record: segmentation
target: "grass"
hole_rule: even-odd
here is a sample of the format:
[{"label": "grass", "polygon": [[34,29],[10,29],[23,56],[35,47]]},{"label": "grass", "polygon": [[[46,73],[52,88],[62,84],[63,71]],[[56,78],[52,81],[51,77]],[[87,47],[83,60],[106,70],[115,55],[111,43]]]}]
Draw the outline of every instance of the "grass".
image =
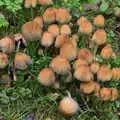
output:
[{"label": "grass", "polygon": [[[37,81],[37,77],[39,72],[42,68],[46,67],[50,64],[49,63],[53,57],[51,54],[51,48],[47,49],[45,49],[43,54],[41,55],[37,55],[40,44],[38,41],[33,41],[35,42],[30,42],[28,46],[23,50],[22,51],[28,54],[32,57],[33,61],[33,64],[25,71],[16,71],[17,77],[17,81],[13,81],[13,86],[9,88],[0,87],[0,120],[33,120],[29,118],[35,117],[33,118],[36,120],[118,120],[120,119],[118,115],[117,114],[120,107],[120,103],[119,100],[118,100],[114,102],[105,102],[101,101],[93,96],[86,96],[77,92],[75,87],[78,86],[77,81],[67,84],[67,85],[62,83],[62,89],[58,90],[51,88],[47,88],[43,86]],[[17,14],[10,15],[6,14],[4,15],[10,20],[9,23],[10,23],[9,27],[1,30],[0,29],[1,33],[0,39],[1,38],[6,35],[12,34],[21,31],[21,25],[30,20],[34,17],[38,15],[42,14],[45,8],[41,7],[38,6],[37,8],[33,9],[24,9]],[[74,116],[70,117],[63,116],[57,112],[57,108],[60,99],[67,95],[67,90],[71,92],[72,96],[78,101],[80,106],[80,110],[78,114]],[[120,37],[119,35],[115,33],[115,27],[118,23],[118,21],[114,15],[112,14],[109,15],[105,13],[103,13],[107,20],[106,25],[107,23],[106,28],[108,32],[108,41],[113,47],[116,52],[120,55],[120,48],[119,43]],[[73,20],[82,15],[86,15],[91,20],[92,20],[94,16],[98,14],[100,12],[95,10],[88,12],[79,12],[80,7],[82,3],[78,0],[76,1],[72,0],[65,3],[59,1],[54,4],[55,7],[63,7],[61,6],[69,7],[73,14],[74,18]],[[120,67],[120,57],[117,58],[108,60],[109,65],[112,67]],[[107,86],[114,87],[118,88],[120,91],[120,81],[113,81],[107,84],[103,84],[103,86]],[[80,48],[86,46],[86,44],[84,44],[84,40],[81,36],[81,40],[78,44]],[[99,56],[96,58],[102,63],[106,62]],[[4,70],[6,71],[0,71],[1,72],[3,72],[8,73],[9,71]]]}]

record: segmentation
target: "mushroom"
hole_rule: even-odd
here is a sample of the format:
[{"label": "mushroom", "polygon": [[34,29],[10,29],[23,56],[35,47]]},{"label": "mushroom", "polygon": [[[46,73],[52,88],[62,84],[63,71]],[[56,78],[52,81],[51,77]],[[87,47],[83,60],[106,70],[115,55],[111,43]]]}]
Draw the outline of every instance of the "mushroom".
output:
[{"label": "mushroom", "polygon": [[60,49],[60,55],[67,58],[67,59],[71,61],[75,59],[77,56],[77,48],[73,46],[75,45],[71,44],[73,43],[68,42],[64,43]]},{"label": "mushroom", "polygon": [[9,53],[13,52],[15,49],[15,42],[12,38],[8,37],[4,37],[4,38],[0,40],[0,47],[2,50],[2,52]]},{"label": "mushroom", "polygon": [[75,70],[81,66],[82,65],[88,65],[88,63],[83,59],[78,59],[74,62],[73,66],[74,70]]},{"label": "mushroom", "polygon": [[36,17],[35,17],[33,21],[39,24],[39,25],[42,29],[44,25],[43,17],[42,16],[38,16]]},{"label": "mushroom", "polygon": [[90,94],[94,92],[95,94],[99,92],[100,88],[100,86],[97,82],[91,81],[87,83],[81,83],[80,86],[80,91],[81,91],[85,94]]},{"label": "mushroom", "polygon": [[98,45],[102,45],[106,43],[107,39],[107,32],[106,34],[105,30],[101,29],[98,29],[93,35],[92,37],[92,41],[96,43]]},{"label": "mushroom", "polygon": [[32,63],[31,57],[24,53],[18,53],[15,55],[14,62],[15,69],[24,70],[26,69],[29,64],[33,64]]},{"label": "mushroom", "polygon": [[55,82],[55,74],[51,68],[45,68],[41,70],[39,74],[38,79],[41,84],[45,86],[50,86],[54,84]]},{"label": "mushroom", "polygon": [[85,48],[81,48],[78,53],[78,58],[86,60],[88,63],[92,63],[92,62],[94,59],[94,55],[89,49]]},{"label": "mushroom", "polygon": [[58,35],[55,41],[55,47],[58,48],[59,48],[66,42],[70,39],[68,35],[63,35],[65,34],[61,35]]},{"label": "mushroom", "polygon": [[79,109],[79,104],[78,106],[77,100],[76,102],[73,98],[69,97],[65,97],[60,101],[58,109],[62,114],[70,116],[76,114],[77,113]]},{"label": "mushroom", "polygon": [[76,79],[84,82],[88,82],[93,80],[93,75],[90,71],[90,70],[89,66],[85,65],[81,65],[81,66],[76,69],[75,68],[74,76]]},{"label": "mushroom", "polygon": [[37,0],[25,0],[24,7],[26,8],[30,8],[32,5],[32,7],[36,7],[37,3]]},{"label": "mushroom", "polygon": [[119,94],[117,89],[115,88],[110,88],[111,90],[111,101],[114,101],[118,98]]},{"label": "mushroom", "polygon": [[103,27],[105,24],[105,19],[103,15],[97,15],[94,19],[94,25],[99,27]]},{"label": "mushroom", "polygon": [[62,24],[67,23],[71,20],[71,16],[67,8],[58,8],[56,15],[56,20],[57,22]]},{"label": "mushroom", "polygon": [[48,5],[52,5],[53,4],[53,0],[38,0],[38,3],[41,5],[46,5],[44,6]]},{"label": "mushroom", "polygon": [[43,18],[45,23],[50,24],[55,22],[56,20],[56,10],[58,9],[54,8],[47,8],[43,14]]},{"label": "mushroom", "polygon": [[119,80],[120,78],[120,68],[113,68],[112,71],[113,79],[115,80]]},{"label": "mushroom", "polygon": [[56,56],[51,62],[49,66],[51,67],[49,68],[52,68],[54,72],[58,73],[56,74],[64,75],[68,73],[70,71],[71,67],[69,61],[64,57],[60,56]]},{"label": "mushroom", "polygon": [[92,73],[96,74],[99,70],[100,69],[100,65],[99,62],[95,62],[97,61],[93,62],[90,66],[90,71],[91,69]]},{"label": "mushroom", "polygon": [[60,31],[59,26],[55,24],[53,24],[48,27],[48,32],[52,33],[55,37],[59,35]]},{"label": "mushroom", "polygon": [[69,25],[67,24],[65,24],[61,26],[60,31],[61,34],[65,34],[70,35],[71,33],[71,29]]},{"label": "mushroom", "polygon": [[1,69],[5,68],[8,64],[9,62],[7,54],[3,53],[0,52],[0,69]]},{"label": "mushroom", "polygon": [[54,35],[52,33],[48,32],[44,32],[42,37],[41,40],[41,44],[46,47],[49,47],[53,44],[54,40]]},{"label": "mushroom", "polygon": [[89,21],[88,20],[85,16],[81,16],[77,21],[77,25],[79,25],[79,26],[85,22],[85,21]]},{"label": "mushroom", "polygon": [[77,43],[79,40],[79,36],[77,34],[73,34],[70,39],[71,39],[71,41],[75,48],[76,47],[77,49]]},{"label": "mushroom", "polygon": [[109,58],[113,57],[113,50],[110,44],[107,44],[101,51],[100,55],[105,59],[109,59]]},{"label": "mushroom", "polygon": [[106,81],[110,81],[112,78],[112,70],[107,66],[109,65],[102,65],[97,73],[97,76],[98,80],[105,82]]}]

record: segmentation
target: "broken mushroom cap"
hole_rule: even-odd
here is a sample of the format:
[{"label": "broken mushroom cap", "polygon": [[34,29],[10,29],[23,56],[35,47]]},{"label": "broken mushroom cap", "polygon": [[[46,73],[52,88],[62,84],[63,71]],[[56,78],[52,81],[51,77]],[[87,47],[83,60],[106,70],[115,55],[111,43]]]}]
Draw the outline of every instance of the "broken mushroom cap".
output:
[{"label": "broken mushroom cap", "polygon": [[109,58],[113,57],[113,50],[110,44],[107,44],[101,51],[100,55],[105,59],[109,59]]},{"label": "broken mushroom cap", "polygon": [[44,23],[50,24],[55,22],[56,20],[56,8],[47,8],[43,14],[43,17]]},{"label": "broken mushroom cap", "polygon": [[103,27],[105,24],[105,19],[103,15],[97,15],[94,19],[94,25],[99,27]]},{"label": "broken mushroom cap", "polygon": [[97,74],[98,81],[99,80],[105,82],[106,81],[110,81],[112,78],[112,70],[107,66],[109,65],[102,65],[99,70]]},{"label": "broken mushroom cap", "polygon": [[54,37],[58,36],[60,32],[59,27],[58,25],[54,24],[50,25],[48,28],[48,32],[52,33],[54,36]]},{"label": "broken mushroom cap", "polygon": [[58,109],[62,114],[71,116],[72,115],[73,115],[77,113],[79,109],[79,105],[78,104],[73,98],[69,97],[64,97],[60,102]]},{"label": "broken mushroom cap", "polygon": [[55,41],[55,46],[56,48],[60,48],[65,42],[69,41],[69,39],[70,39],[68,35],[63,35],[65,34],[61,35],[58,35]]},{"label": "broken mushroom cap", "polygon": [[44,32],[42,37],[41,40],[41,44],[46,47],[49,47],[53,44],[54,40],[54,35],[52,33],[48,32]]},{"label": "broken mushroom cap", "polygon": [[60,31],[61,34],[65,34],[70,35],[71,33],[71,29],[69,25],[67,24],[65,24],[61,26]]},{"label": "broken mushroom cap", "polygon": [[106,30],[100,29],[98,30],[94,33],[92,37],[92,41],[96,43],[97,45],[101,45],[106,43],[107,39],[107,33],[104,31]]},{"label": "broken mushroom cap", "polygon": [[79,68],[75,69],[74,76],[76,79],[84,82],[88,82],[93,80],[93,75],[90,71],[90,70],[89,66],[85,65],[81,65]]},{"label": "broken mushroom cap", "polygon": [[119,80],[120,78],[120,68],[113,68],[112,71],[113,79],[115,80]]},{"label": "broken mushroom cap", "polygon": [[53,0],[38,0],[38,3],[41,5],[47,6],[48,5],[52,5],[53,4]]},{"label": "broken mushroom cap", "polygon": [[94,92],[94,93],[98,93],[100,89],[100,86],[97,82],[91,81],[87,83],[81,83],[80,86],[80,91],[81,91],[85,94],[90,94]]},{"label": "broken mushroom cap", "polygon": [[89,21],[88,20],[86,17],[82,16],[77,20],[77,25],[81,26],[79,25],[82,25],[85,21]]},{"label": "broken mushroom cap", "polygon": [[94,59],[94,55],[89,49],[85,48],[81,48],[78,53],[78,58],[86,60],[88,63],[92,63],[92,62]]},{"label": "broken mushroom cap", "polygon": [[42,29],[44,25],[43,21],[43,17],[41,16],[37,16],[39,17],[36,17],[33,21],[39,24]]},{"label": "broken mushroom cap", "polygon": [[60,55],[67,58],[67,59],[71,61],[75,59],[77,56],[77,48],[73,46],[75,45],[71,44],[73,43],[68,42],[64,43],[60,49]]},{"label": "broken mushroom cap", "polygon": [[8,37],[4,37],[4,38],[0,40],[0,47],[2,51],[2,52],[9,53],[13,52],[15,49],[15,42],[12,38]]},{"label": "broken mushroom cap", "polygon": [[36,7],[37,3],[37,0],[25,0],[24,7],[26,8],[30,8],[32,5],[32,7]]},{"label": "broken mushroom cap", "polygon": [[119,94],[117,89],[115,88],[110,88],[111,90],[111,101],[114,101],[118,98]]},{"label": "broken mushroom cap", "polygon": [[57,22],[62,24],[67,23],[71,20],[71,16],[67,8],[58,8],[56,16],[56,20]]},{"label": "broken mushroom cap", "polygon": [[8,58],[7,54],[3,53],[0,52],[0,69],[2,69],[6,67],[7,66],[9,61]]},{"label": "broken mushroom cap", "polygon": [[55,82],[55,74],[51,68],[45,68],[41,70],[39,74],[38,79],[41,84],[45,86],[50,86],[54,84]]},{"label": "broken mushroom cap", "polygon": [[96,74],[98,71],[100,67],[100,66],[99,62],[94,62],[90,65],[90,69],[92,73]]},{"label": "broken mushroom cap", "polygon": [[17,53],[15,56],[14,60],[14,64],[15,68],[21,70],[25,70],[29,64],[33,64],[32,63],[31,57],[24,53]]},{"label": "broken mushroom cap", "polygon": [[74,62],[73,67],[74,70],[78,68],[82,65],[88,65],[88,63],[83,59],[78,59]]},{"label": "broken mushroom cap", "polygon": [[42,30],[40,26],[37,22],[33,21],[30,21],[26,23],[22,26],[22,33],[23,35],[27,41],[38,40],[40,39],[42,34]]},{"label": "broken mushroom cap", "polygon": [[60,56],[56,56],[55,59],[54,57],[50,64],[50,68],[52,68],[54,72],[58,73],[56,74],[61,74],[62,75],[66,74],[70,71],[71,67],[69,61],[64,57]]}]

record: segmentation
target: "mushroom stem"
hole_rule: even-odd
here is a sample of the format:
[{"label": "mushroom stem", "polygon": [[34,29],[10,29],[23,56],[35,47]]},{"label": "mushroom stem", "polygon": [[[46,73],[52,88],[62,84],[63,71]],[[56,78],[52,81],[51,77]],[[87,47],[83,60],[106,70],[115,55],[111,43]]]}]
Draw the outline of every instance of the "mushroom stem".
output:
[{"label": "mushroom stem", "polygon": [[72,98],[70,92],[68,90],[66,91],[69,98]]},{"label": "mushroom stem", "polygon": [[18,41],[16,52],[18,52],[20,47],[21,41]]}]

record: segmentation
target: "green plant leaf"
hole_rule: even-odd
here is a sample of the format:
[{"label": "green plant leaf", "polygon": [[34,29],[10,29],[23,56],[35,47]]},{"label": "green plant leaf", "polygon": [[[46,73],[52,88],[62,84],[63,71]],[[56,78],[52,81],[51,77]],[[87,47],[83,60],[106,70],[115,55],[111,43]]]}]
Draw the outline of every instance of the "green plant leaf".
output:
[{"label": "green plant leaf", "polygon": [[7,27],[9,24],[7,20],[5,18],[3,14],[0,14],[0,28],[3,27]]},{"label": "green plant leaf", "polygon": [[109,5],[107,2],[102,2],[102,4],[100,6],[100,11],[104,12],[108,9]]},{"label": "green plant leaf", "polygon": [[99,3],[101,1],[99,0],[88,0],[88,3],[93,4]]}]

